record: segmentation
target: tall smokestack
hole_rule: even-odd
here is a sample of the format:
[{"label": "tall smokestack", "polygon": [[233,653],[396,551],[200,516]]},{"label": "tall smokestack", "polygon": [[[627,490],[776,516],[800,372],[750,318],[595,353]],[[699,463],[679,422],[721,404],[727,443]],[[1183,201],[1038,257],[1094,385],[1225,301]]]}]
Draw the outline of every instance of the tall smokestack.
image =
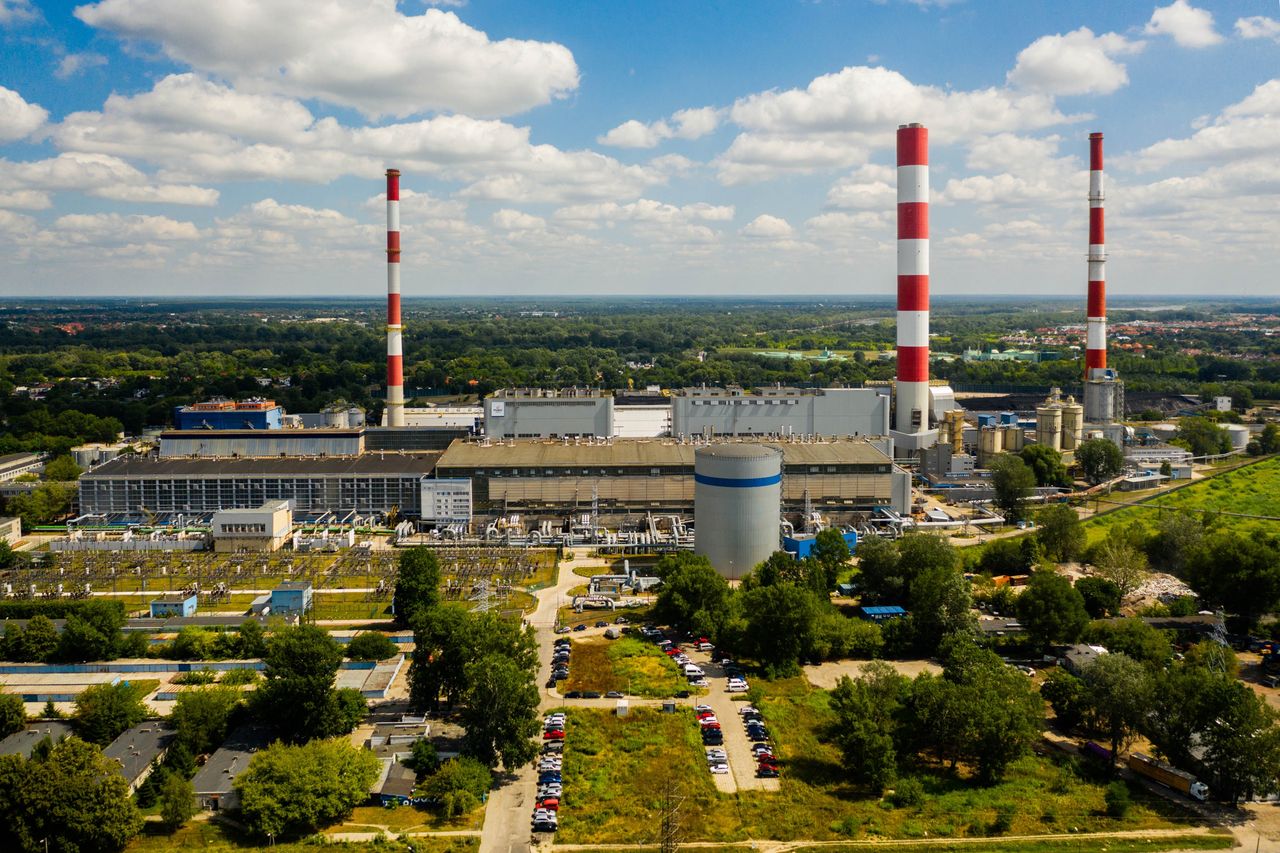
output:
[{"label": "tall smokestack", "polygon": [[387,314],[387,370],[386,425],[393,427],[404,426],[403,366],[401,330],[400,279],[400,261],[399,170],[389,168],[386,172],[387,222],[387,277],[388,291]]},{"label": "tall smokestack", "polygon": [[896,430],[903,433],[917,433],[928,429],[929,333],[929,238],[928,217],[929,195],[928,159],[928,131],[920,123],[899,126],[897,133],[897,199],[898,227],[897,270],[898,276],[897,339]]},{"label": "tall smokestack", "polygon": [[1090,133],[1089,234],[1088,267],[1087,328],[1085,370],[1085,379],[1091,378],[1093,369],[1107,368],[1106,333],[1104,204],[1103,133]]}]

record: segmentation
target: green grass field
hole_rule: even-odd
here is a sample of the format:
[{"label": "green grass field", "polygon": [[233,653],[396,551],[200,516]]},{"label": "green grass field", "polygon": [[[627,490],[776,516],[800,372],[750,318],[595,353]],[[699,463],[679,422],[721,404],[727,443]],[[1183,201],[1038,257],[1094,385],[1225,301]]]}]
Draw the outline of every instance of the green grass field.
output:
[{"label": "green grass field", "polygon": [[[765,694],[760,704],[773,733],[783,768],[779,792],[743,791],[734,796],[720,794],[703,766],[701,745],[687,712],[663,714],[643,708],[622,719],[603,711],[571,710],[565,750],[565,798],[557,841],[565,844],[654,843],[662,791],[668,779],[677,780],[685,797],[685,838],[689,841],[729,843],[749,839],[836,841],[847,840],[966,838],[1005,835],[1043,835],[1134,830],[1186,830],[1197,824],[1193,816],[1139,788],[1132,788],[1133,806],[1124,820],[1106,816],[1102,781],[1084,777],[1069,758],[1058,753],[1030,755],[1013,764],[1002,783],[985,788],[940,767],[927,768],[918,775],[927,792],[922,806],[897,808],[846,783],[838,751],[821,736],[834,721],[827,694],[799,678],[758,684]],[[1083,847],[1044,847],[1069,850],[1127,849],[1110,840]],[[1135,849],[1179,849],[1177,842],[1167,846],[1145,845]],[[1007,828],[996,830],[998,813],[1007,816]],[[1021,846],[991,849],[1041,849]]]},{"label": "green grass field", "polygon": [[614,640],[595,638],[573,642],[571,677],[562,685],[563,690],[623,691],[629,695],[654,698],[672,697],[679,690],[691,689],[672,661],[652,644],[629,636]]},{"label": "green grass field", "polygon": [[[1115,525],[1126,525],[1135,521],[1152,528],[1164,510],[1154,509],[1160,507],[1195,513],[1219,511],[1280,518],[1280,457],[1272,457],[1260,462],[1231,470],[1149,499],[1139,507],[1126,507],[1091,518],[1084,525],[1091,543],[1105,537]],[[1280,534],[1280,521],[1221,516],[1218,523],[1226,528],[1246,532]],[[1113,496],[1115,500],[1130,501],[1129,496],[1118,494]]]},{"label": "green grass field", "polygon": [[[479,848],[479,838],[474,836],[414,836],[410,844],[402,841],[379,841],[367,843],[343,843],[316,836],[296,841],[272,843],[247,836],[222,820],[194,820],[174,833],[168,833],[159,823],[148,823],[141,834],[124,848],[125,853],[163,853],[174,850],[201,850],[207,853],[231,853],[245,850],[268,849],[282,853],[305,853],[318,847],[352,853],[409,853],[472,853]],[[371,828],[344,824],[342,828],[355,832],[377,831]],[[384,810],[388,816],[402,810]],[[382,814],[384,809],[369,809]]]}]

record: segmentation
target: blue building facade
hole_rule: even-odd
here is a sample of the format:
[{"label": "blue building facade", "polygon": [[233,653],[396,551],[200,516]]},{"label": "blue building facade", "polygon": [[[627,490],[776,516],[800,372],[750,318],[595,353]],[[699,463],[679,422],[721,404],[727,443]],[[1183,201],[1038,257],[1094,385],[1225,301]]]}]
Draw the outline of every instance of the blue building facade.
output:
[{"label": "blue building facade", "polygon": [[277,430],[283,427],[284,409],[271,400],[254,399],[242,401],[214,400],[174,408],[174,425],[176,430],[237,430],[242,429],[265,430]]},{"label": "blue building facade", "polygon": [[152,600],[150,604],[150,614],[152,618],[187,617],[195,615],[198,604],[198,599],[195,593],[188,595],[180,593],[174,593]]},{"label": "blue building facade", "polygon": [[[797,559],[803,559],[813,556],[816,540],[816,535],[810,534],[799,534],[792,536],[784,536],[782,540],[783,544],[783,549]],[[853,531],[843,531],[842,536],[851,555],[855,552],[857,541],[857,533]]]},{"label": "blue building facade", "polygon": [[285,615],[300,615],[307,612],[311,608],[313,590],[310,582],[284,582],[272,590],[270,612],[274,614]]}]

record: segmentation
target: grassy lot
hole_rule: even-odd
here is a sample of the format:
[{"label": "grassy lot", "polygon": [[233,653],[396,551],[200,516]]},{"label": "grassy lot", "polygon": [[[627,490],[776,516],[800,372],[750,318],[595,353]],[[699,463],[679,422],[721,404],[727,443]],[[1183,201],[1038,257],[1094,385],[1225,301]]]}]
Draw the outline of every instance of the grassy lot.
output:
[{"label": "grassy lot", "polygon": [[[219,820],[195,820],[170,835],[159,823],[147,823],[143,833],[124,848],[125,853],[163,853],[174,850],[202,850],[208,853],[231,853],[244,850],[269,849],[283,853],[306,853],[322,846],[326,849],[346,851],[350,853],[395,853],[411,850],[405,842],[344,843],[332,842],[317,836],[292,842],[278,842],[273,845],[245,835],[227,823]],[[440,837],[415,837],[412,841],[414,853],[473,853],[479,846],[479,837],[444,836]],[[375,831],[352,827],[351,831]]]},{"label": "grassy lot", "polygon": [[674,663],[653,644],[629,636],[611,641],[600,637],[573,642],[570,675],[562,690],[624,691],[631,695],[654,698],[672,697],[677,691],[691,689]]},{"label": "grassy lot", "polygon": [[677,782],[685,799],[680,812],[685,816],[688,840],[738,840],[742,838],[733,808],[726,808],[707,771],[696,724],[687,708],[670,715],[648,708],[636,708],[627,717],[618,717],[609,712],[586,709],[569,709],[564,757],[565,795],[560,813],[556,843],[577,844],[621,842],[657,843],[662,798],[668,779]]},{"label": "grassy lot", "polygon": [[324,829],[325,834],[344,832],[377,831],[383,829],[393,832],[418,832],[479,830],[483,827],[485,808],[481,806],[466,815],[453,819],[445,818],[433,811],[406,806],[389,809],[381,806],[362,806],[354,809],[350,818],[343,823]]},{"label": "grassy lot", "polygon": [[[1066,836],[1062,838],[1013,841],[967,842],[933,844],[920,849],[942,851],[964,851],[968,853],[1104,853],[1125,853],[1129,851],[1166,851],[1231,849],[1235,844],[1231,834],[1194,834],[1188,833],[1147,838],[1081,838]],[[881,842],[869,842],[863,844],[833,845],[795,848],[791,853],[848,853],[865,850]]]},{"label": "grassy lot", "polygon": [[[1146,501],[1143,507],[1127,507],[1087,520],[1084,525],[1091,543],[1105,537],[1112,527],[1137,521],[1152,527],[1163,512],[1149,507],[1158,506],[1196,513],[1207,511],[1225,511],[1254,515],[1280,517],[1280,456],[1268,459],[1207,478]],[[1218,521],[1222,526],[1245,532],[1280,533],[1280,522],[1228,517],[1223,517]],[[1129,501],[1130,497],[1120,494],[1114,496],[1116,500]]]},{"label": "grassy lot", "polygon": [[[941,768],[928,768],[919,775],[927,795],[921,806],[897,808],[846,783],[837,750],[819,737],[834,722],[827,695],[799,678],[758,684],[765,694],[760,704],[775,737],[783,768],[781,789],[777,793],[745,791],[733,796],[719,794],[702,764],[700,743],[686,712],[670,715],[639,708],[630,717],[618,718],[601,711],[571,710],[565,757],[566,798],[557,839],[558,843],[653,843],[662,786],[673,775],[683,787],[686,840],[731,843],[748,838],[821,841],[1037,835],[1134,830],[1183,830],[1196,823],[1192,815],[1138,787],[1131,789],[1133,805],[1126,819],[1116,821],[1105,814],[1103,782],[1083,776],[1072,759],[1062,754],[1031,755],[1014,764],[1001,784],[985,788]],[[1091,846],[1043,849],[1117,850],[1120,842],[1095,840]],[[1139,849],[1178,849],[1179,843],[1143,847]],[[1016,845],[1005,849],[1040,849]]]}]

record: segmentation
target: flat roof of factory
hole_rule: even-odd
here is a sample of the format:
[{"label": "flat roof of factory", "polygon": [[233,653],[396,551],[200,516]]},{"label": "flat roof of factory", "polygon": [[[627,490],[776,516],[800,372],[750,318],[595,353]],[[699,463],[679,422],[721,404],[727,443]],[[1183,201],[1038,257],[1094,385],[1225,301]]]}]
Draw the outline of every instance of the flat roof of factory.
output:
[{"label": "flat roof of factory", "polygon": [[373,452],[349,457],[217,458],[182,458],[118,457],[82,475],[81,480],[106,479],[121,477],[158,477],[163,478],[271,476],[303,475],[308,476],[377,475],[426,475],[434,469],[440,453],[418,453],[411,455]]},{"label": "flat roof of factory", "polygon": [[[437,468],[482,468],[495,465],[529,467],[600,466],[637,467],[661,465],[693,467],[696,445],[658,439],[614,439],[607,443],[567,443],[558,440],[519,439],[512,441],[491,443],[487,446],[478,442],[454,441],[441,457]],[[819,443],[757,442],[782,449],[785,465],[858,464],[890,464],[890,459],[875,446],[860,438]]]},{"label": "flat roof of factory", "polygon": [[165,440],[206,438],[217,439],[255,438],[284,439],[299,439],[357,437],[364,433],[364,427],[344,428],[324,428],[251,429],[191,429],[187,430],[167,429],[160,432],[160,439]]}]

